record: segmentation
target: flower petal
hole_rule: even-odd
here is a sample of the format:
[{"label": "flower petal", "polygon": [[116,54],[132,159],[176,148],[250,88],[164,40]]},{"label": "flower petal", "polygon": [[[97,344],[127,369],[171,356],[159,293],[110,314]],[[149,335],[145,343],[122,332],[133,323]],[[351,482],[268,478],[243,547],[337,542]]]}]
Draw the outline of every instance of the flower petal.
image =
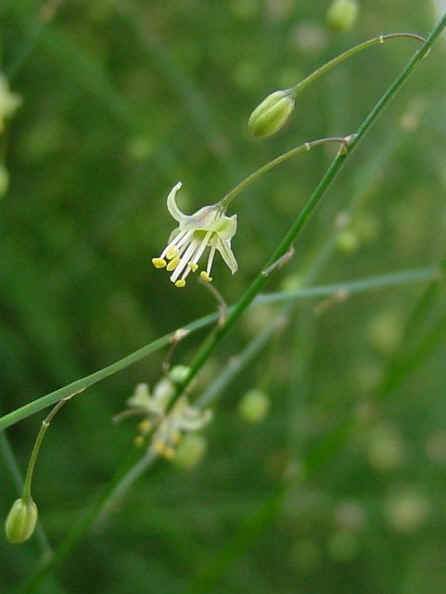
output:
[{"label": "flower petal", "polygon": [[167,200],[167,207],[172,217],[180,223],[188,219],[188,216],[181,212],[176,203],[175,197],[177,192],[179,191],[182,186],[182,182],[178,182],[172,189],[169,194]]},{"label": "flower petal", "polygon": [[223,240],[219,237],[217,237],[216,245],[216,249],[218,250],[227,266],[228,266],[233,275],[237,271],[238,265],[230,246],[230,241]]},{"label": "flower petal", "polygon": [[223,216],[216,227],[216,231],[221,239],[227,241],[231,240],[235,234],[237,229],[237,215],[232,215],[231,217]]}]

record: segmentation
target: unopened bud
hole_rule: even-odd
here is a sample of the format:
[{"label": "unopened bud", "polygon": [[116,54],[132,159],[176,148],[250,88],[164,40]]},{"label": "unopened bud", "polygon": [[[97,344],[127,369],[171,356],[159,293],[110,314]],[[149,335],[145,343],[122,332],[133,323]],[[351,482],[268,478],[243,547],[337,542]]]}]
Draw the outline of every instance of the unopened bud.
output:
[{"label": "unopened bud", "polygon": [[269,397],[262,391],[255,389],[249,391],[244,395],[239,404],[239,413],[243,420],[253,423],[261,422],[266,416],[268,412],[270,404]]},{"label": "unopened bud", "polygon": [[358,16],[359,11],[359,7],[356,0],[334,0],[327,11],[327,24],[332,30],[340,32],[346,31],[352,28]]},{"label": "unopened bud", "polygon": [[5,523],[5,532],[7,541],[12,544],[19,544],[24,542],[29,539],[34,532],[38,516],[38,509],[31,497],[26,498],[20,498],[16,500],[12,506]]},{"label": "unopened bud", "polygon": [[182,365],[179,365],[175,366],[170,370],[169,375],[170,379],[175,383],[182,383],[187,377],[189,373],[190,369],[188,366]]},{"label": "unopened bud", "polygon": [[175,461],[178,466],[187,470],[191,469],[199,463],[205,454],[207,446],[207,441],[205,437],[191,433],[185,436],[177,449],[176,454]]},{"label": "unopened bud", "polygon": [[348,253],[356,251],[359,247],[359,243],[357,235],[351,230],[346,229],[337,235],[336,242],[338,248],[342,251]]},{"label": "unopened bud", "polygon": [[257,106],[249,117],[248,126],[253,135],[257,137],[266,137],[274,134],[282,128],[285,124],[293,110],[295,105],[295,101],[291,90],[280,90],[274,92],[269,95]]}]

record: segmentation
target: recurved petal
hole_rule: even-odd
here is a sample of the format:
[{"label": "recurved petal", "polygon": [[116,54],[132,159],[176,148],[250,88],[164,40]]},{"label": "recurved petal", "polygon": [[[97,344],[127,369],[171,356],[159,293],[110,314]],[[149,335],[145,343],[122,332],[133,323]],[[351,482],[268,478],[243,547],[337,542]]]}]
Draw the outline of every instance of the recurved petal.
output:
[{"label": "recurved petal", "polygon": [[175,198],[176,194],[182,186],[182,182],[178,182],[172,189],[169,194],[167,200],[167,206],[170,213],[172,217],[180,223],[186,221],[188,218],[188,216],[181,212],[176,203],[176,199]]},{"label": "recurved petal", "polygon": [[237,271],[238,267],[237,262],[231,249],[230,242],[229,240],[222,240],[219,236],[216,243],[216,249],[218,250],[227,266],[228,266],[233,275]]}]

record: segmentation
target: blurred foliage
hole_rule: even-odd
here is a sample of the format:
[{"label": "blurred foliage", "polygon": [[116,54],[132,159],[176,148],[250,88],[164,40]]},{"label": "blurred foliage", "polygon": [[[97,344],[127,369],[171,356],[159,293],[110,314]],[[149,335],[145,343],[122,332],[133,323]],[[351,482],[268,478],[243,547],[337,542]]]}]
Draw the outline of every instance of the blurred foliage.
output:
[{"label": "blurred foliage", "polygon": [[[245,123],[253,107],[271,91],[290,85],[342,50],[385,31],[428,32],[436,21],[432,2],[362,0],[357,24],[348,32],[334,33],[325,25],[329,1],[277,0],[182,1],[136,0],[5,0],[0,9],[1,68],[23,101],[0,140],[3,163],[10,185],[1,201],[0,353],[2,362],[2,413],[97,369],[216,307],[212,295],[195,282],[180,292],[150,264],[173,226],[164,199],[175,182],[184,182],[180,203],[188,212],[215,201],[251,171],[278,154],[309,139],[352,133],[415,49],[412,40],[398,40],[366,51],[317,82],[299,97],[291,122],[280,135],[262,143],[249,137]],[[425,289],[407,286],[362,294],[343,301],[300,302],[289,312],[287,325],[224,393],[207,432],[205,459],[191,470],[161,462],[135,486],[117,510],[79,545],[38,593],[106,591],[110,594],[161,592],[266,592],[426,594],[441,592],[445,579],[446,480],[444,298],[441,288],[411,315]],[[445,254],[444,159],[445,109],[444,38],[435,47],[351,160],[297,244],[295,258],[271,278],[271,288],[291,287],[309,271],[314,282],[327,283],[435,263]],[[157,382],[164,354],[158,353],[95,387],[64,408],[49,432],[37,466],[34,494],[50,544],[56,546],[133,447],[134,423],[110,423],[138,382]],[[318,149],[267,175],[235,202],[240,230],[232,243],[241,269],[234,277],[217,261],[213,278],[228,302],[234,302],[264,263],[330,162],[332,152]],[[201,391],[271,320],[280,306],[252,309],[200,375],[196,388]],[[40,553],[35,539],[21,548],[0,545],[1,592],[11,592],[36,567]],[[262,424],[245,423],[238,415],[239,398],[254,388],[267,391],[271,409]],[[34,416],[7,432],[21,467],[25,467],[40,421]],[[4,516],[16,495],[14,483],[2,462],[0,503]],[[180,343],[174,354],[175,363],[188,363],[202,337],[196,334]]]}]

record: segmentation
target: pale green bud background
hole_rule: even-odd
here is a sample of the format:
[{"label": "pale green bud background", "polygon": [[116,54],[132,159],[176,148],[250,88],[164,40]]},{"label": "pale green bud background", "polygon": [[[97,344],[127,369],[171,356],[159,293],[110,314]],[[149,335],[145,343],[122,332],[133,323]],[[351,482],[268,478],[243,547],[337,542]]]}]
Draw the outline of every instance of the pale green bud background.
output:
[{"label": "pale green bud background", "polygon": [[267,394],[260,390],[257,389],[253,389],[244,394],[239,403],[239,413],[241,418],[245,421],[251,423],[257,423],[263,421],[268,413],[270,406],[270,400]]}]

